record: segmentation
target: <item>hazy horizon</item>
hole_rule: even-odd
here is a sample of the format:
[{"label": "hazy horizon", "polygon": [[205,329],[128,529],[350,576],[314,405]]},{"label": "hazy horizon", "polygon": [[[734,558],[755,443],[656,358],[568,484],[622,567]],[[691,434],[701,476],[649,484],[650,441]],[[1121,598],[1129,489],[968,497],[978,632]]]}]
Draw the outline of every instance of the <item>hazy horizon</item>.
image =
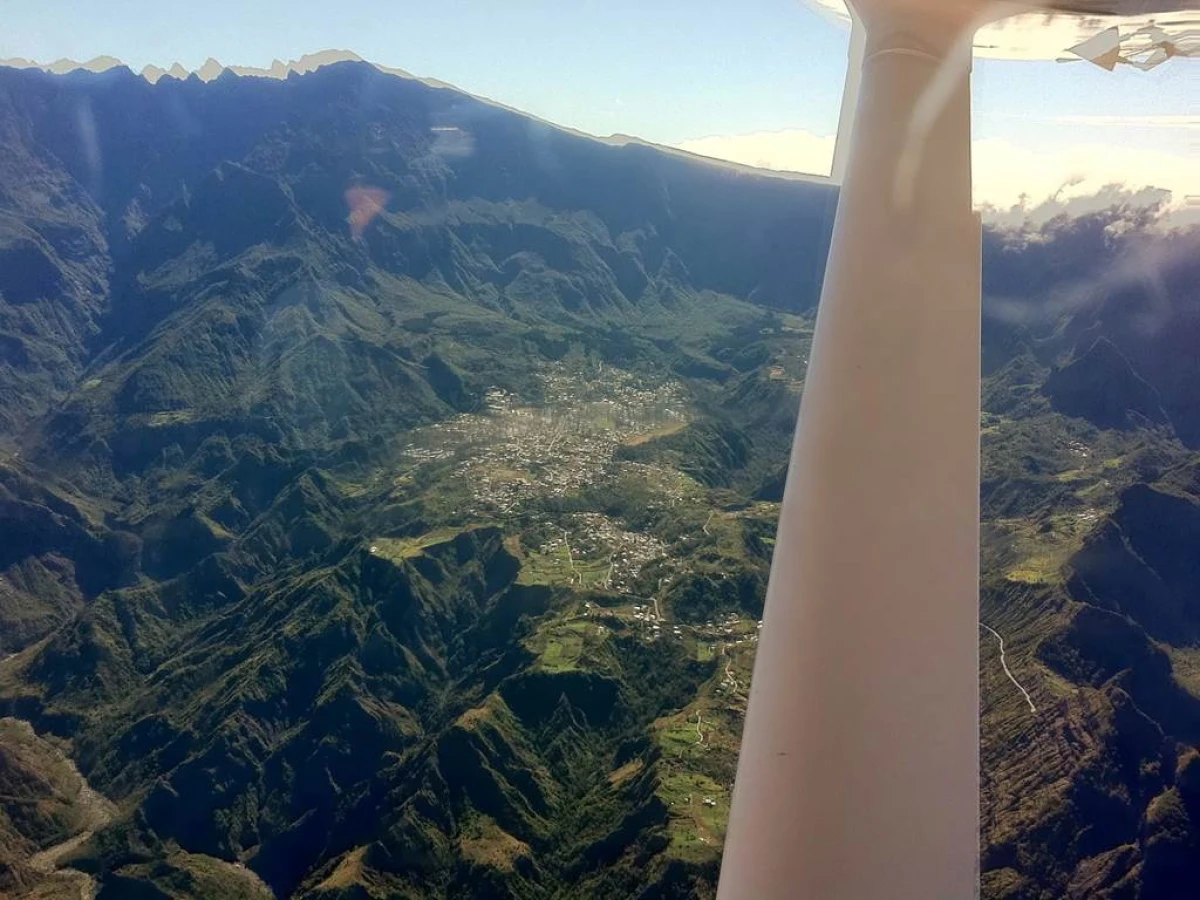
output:
[{"label": "hazy horizon", "polygon": [[[39,3],[13,0],[0,41],[0,58],[21,57],[45,64],[65,57],[83,62],[109,54],[138,72],[147,65],[197,70],[211,57],[228,66],[260,67],[330,48],[350,50],[370,62],[443,82],[566,127],[599,136],[619,134],[761,168],[828,175],[845,77],[848,30],[830,11],[791,0],[768,0],[750,12],[715,3],[666,2],[649,8],[626,0],[563,9],[542,0],[524,0],[497,10],[478,0],[437,3],[419,0],[388,6],[379,0],[347,0],[332,15],[322,3],[269,1],[250,8],[220,0],[201,9],[165,10],[141,0],[120,0],[102,10],[75,3],[51,19]],[[977,58],[973,72],[977,202],[1001,209],[1090,196],[1116,185],[1135,192],[1149,187],[1171,192],[1174,207],[1200,194],[1200,167],[1194,164],[1200,111],[1185,83],[1188,60],[1175,59],[1149,73],[1122,67],[1111,73],[1092,65]]]}]

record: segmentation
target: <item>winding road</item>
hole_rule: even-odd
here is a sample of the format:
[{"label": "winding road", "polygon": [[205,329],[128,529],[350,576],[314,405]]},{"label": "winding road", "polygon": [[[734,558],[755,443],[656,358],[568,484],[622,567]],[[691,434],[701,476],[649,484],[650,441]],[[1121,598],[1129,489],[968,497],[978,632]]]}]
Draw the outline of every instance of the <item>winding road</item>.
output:
[{"label": "winding road", "polygon": [[[562,534],[570,570],[570,583],[574,583],[576,575],[576,569],[567,531],[563,529]],[[579,574],[580,584],[582,584],[582,575]]]},{"label": "winding road", "polygon": [[999,644],[1000,661],[1004,671],[1007,676],[1023,695],[1031,711],[1036,714],[1037,709],[1031,698],[1030,694],[1020,683],[1015,677],[1009,668],[1006,659],[1004,641],[1000,634],[992,628],[984,623],[980,622],[980,626],[988,631],[996,638]]}]

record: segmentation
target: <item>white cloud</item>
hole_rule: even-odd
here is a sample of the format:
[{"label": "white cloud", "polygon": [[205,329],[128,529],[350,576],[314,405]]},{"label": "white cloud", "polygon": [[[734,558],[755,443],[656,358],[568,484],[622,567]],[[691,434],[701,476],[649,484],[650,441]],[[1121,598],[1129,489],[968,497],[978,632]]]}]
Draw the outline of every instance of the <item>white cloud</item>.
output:
[{"label": "white cloud", "polygon": [[976,203],[1004,209],[1021,203],[1022,196],[1027,198],[1026,205],[1036,205],[1051,197],[1063,201],[1096,194],[1109,185],[1119,184],[1130,190],[1153,188],[1171,191],[1171,207],[1182,207],[1188,196],[1200,193],[1200,169],[1191,158],[1164,150],[1133,147],[1110,143],[1077,143],[1046,147],[1022,145],[1006,139],[985,139],[974,142],[973,153]]},{"label": "white cloud", "polygon": [[[1191,157],[1159,149],[1146,149],[1109,143],[1077,143],[1062,145],[1027,145],[1004,139],[981,139],[973,144],[974,193],[976,205],[1006,210],[1018,205],[1033,207],[1053,199],[1062,202],[1099,193],[1105,188],[1117,184],[1132,192],[1151,187],[1171,192],[1171,208],[1184,208],[1188,197],[1200,196],[1200,168]],[[678,148],[694,153],[771,170],[828,174],[832,160],[834,139],[798,129],[727,136],[715,136],[683,142]]]},{"label": "white cloud", "polygon": [[[1068,49],[1114,25],[1119,26],[1124,34],[1152,24],[1161,24],[1162,16],[1152,14],[1101,18],[1087,15],[1038,10],[997,19],[977,30],[974,43],[976,57],[1002,59],[1055,59],[1063,55]],[[818,8],[836,20],[849,23],[849,15],[844,0],[813,0]],[[991,9],[1030,10],[1033,3],[1003,2],[996,1]],[[1191,19],[1185,25],[1194,27]]]},{"label": "white cloud", "polygon": [[679,149],[705,156],[772,170],[828,175],[831,169],[835,140],[835,136],[822,136],[800,129],[763,132],[724,136],[714,136],[686,141],[678,145]]}]

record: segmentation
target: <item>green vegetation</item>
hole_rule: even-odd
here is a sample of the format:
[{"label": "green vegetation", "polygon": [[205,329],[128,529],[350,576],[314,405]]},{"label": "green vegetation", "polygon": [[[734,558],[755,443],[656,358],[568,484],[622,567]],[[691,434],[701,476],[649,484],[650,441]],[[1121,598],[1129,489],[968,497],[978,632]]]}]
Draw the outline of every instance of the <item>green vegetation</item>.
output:
[{"label": "green vegetation", "polygon": [[[0,707],[0,867],[0,892],[18,896],[387,898],[712,898],[834,197],[831,187],[740,173],[631,146],[602,145],[450,92],[346,63],[293,79],[141,82],[118,70],[99,79],[0,70],[0,323]],[[1200,530],[1194,232],[1153,236],[1121,209],[1049,224],[1037,234],[987,230],[984,355],[982,622],[1004,637],[1006,663],[1037,706],[1035,714],[1000,665],[997,639],[981,628],[984,895],[988,900],[1081,897],[1175,900],[1170,886],[1196,884],[1200,684],[1197,541]],[[1125,256],[1165,263],[1152,296],[1124,283],[1079,305],[1060,301]],[[116,153],[98,172],[61,117],[85,102]],[[346,204],[362,188],[390,198],[358,235],[349,232]],[[452,126],[472,135],[473,154],[444,153],[437,136]]]},{"label": "green vegetation", "polygon": [[687,860],[711,859],[722,844],[729,811],[729,790],[701,774],[679,772],[664,778],[660,787],[660,794],[670,810],[670,822],[669,829],[671,844],[668,852]]},{"label": "green vegetation", "polygon": [[584,647],[584,637],[578,629],[568,626],[549,632],[540,630],[537,643],[541,645],[541,652],[537,661],[538,667],[545,671],[558,672],[574,669],[583,655]]},{"label": "green vegetation", "polygon": [[499,869],[506,872],[512,872],[517,860],[523,857],[528,857],[530,850],[528,846],[502,830],[493,822],[485,818],[480,819],[464,828],[459,844],[460,853],[467,863]]},{"label": "green vegetation", "polygon": [[381,558],[396,561],[412,558],[420,555],[427,549],[436,545],[448,543],[461,534],[465,533],[465,529],[452,527],[443,527],[413,538],[376,538],[371,541],[369,552]]}]

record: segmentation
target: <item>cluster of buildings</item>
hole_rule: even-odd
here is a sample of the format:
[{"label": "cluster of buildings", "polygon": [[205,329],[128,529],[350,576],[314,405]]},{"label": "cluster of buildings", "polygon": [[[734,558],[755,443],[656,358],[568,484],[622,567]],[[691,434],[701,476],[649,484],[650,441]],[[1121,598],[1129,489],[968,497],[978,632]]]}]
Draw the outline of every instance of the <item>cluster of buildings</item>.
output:
[{"label": "cluster of buildings", "polygon": [[[649,385],[631,373],[608,367],[599,378],[556,365],[543,373],[541,389],[544,400],[540,405],[529,405],[512,393],[494,387],[484,395],[481,412],[466,413],[415,432],[404,451],[408,457],[422,462],[463,456],[452,476],[468,481],[476,512],[511,513],[530,497],[567,496],[607,480],[612,473],[615,448],[635,436],[687,420],[682,388],[674,382]],[[679,483],[678,474],[671,472],[661,480]]]}]

